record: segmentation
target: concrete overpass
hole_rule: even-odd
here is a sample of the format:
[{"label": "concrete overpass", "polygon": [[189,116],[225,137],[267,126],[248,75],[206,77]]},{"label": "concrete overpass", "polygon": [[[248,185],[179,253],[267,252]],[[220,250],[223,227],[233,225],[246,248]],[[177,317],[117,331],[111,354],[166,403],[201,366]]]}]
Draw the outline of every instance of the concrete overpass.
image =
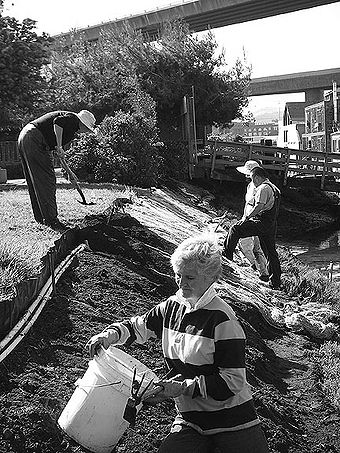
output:
[{"label": "concrete overpass", "polygon": [[335,68],[333,69],[329,69],[314,71],[296,73],[292,74],[278,75],[252,79],[250,85],[250,91],[249,96],[260,96],[274,94],[279,94],[305,92],[305,99],[310,105],[323,99],[323,90],[332,90],[332,84],[335,80],[340,87],[340,68]]},{"label": "concrete overpass", "polygon": [[[100,32],[115,27],[122,27],[124,23],[127,23],[135,29],[141,30],[143,34],[147,35],[152,39],[156,37],[161,25],[161,24],[169,20],[181,18],[187,22],[191,31],[198,32],[210,29],[254,20],[314,7],[337,2],[338,0],[198,0],[194,1],[184,1],[180,4],[172,5],[155,10],[125,17],[85,28],[79,29],[71,33],[80,34],[88,41],[95,41],[99,38]],[[70,39],[71,32],[54,36],[57,40],[62,39],[63,45],[67,45]]]}]

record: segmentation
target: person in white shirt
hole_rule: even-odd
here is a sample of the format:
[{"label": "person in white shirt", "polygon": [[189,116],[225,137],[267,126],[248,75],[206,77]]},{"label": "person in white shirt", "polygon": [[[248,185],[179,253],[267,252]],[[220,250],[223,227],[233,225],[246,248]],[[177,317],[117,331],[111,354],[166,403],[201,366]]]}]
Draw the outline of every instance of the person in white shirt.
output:
[{"label": "person in white shirt", "polygon": [[277,227],[277,220],[281,195],[280,191],[274,184],[270,182],[264,169],[259,166],[255,166],[250,173],[252,182],[255,188],[254,193],[254,205],[245,212],[240,222],[234,225],[230,228],[226,239],[224,243],[224,255],[228,260],[233,260],[233,253],[240,238],[258,236],[264,253],[268,261],[269,285],[274,289],[279,289],[281,284],[281,269],[275,243]]}]

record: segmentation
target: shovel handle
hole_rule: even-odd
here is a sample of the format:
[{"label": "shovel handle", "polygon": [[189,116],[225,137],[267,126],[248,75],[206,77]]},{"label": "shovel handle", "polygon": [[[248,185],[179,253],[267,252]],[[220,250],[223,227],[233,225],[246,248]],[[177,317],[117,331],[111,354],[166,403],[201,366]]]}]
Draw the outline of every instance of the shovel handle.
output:
[{"label": "shovel handle", "polygon": [[69,167],[64,157],[60,157],[60,161],[62,166],[67,173],[69,177],[70,181],[73,186],[78,192],[80,195],[82,199],[83,204],[87,204],[85,197],[81,189],[75,174],[72,171]]}]

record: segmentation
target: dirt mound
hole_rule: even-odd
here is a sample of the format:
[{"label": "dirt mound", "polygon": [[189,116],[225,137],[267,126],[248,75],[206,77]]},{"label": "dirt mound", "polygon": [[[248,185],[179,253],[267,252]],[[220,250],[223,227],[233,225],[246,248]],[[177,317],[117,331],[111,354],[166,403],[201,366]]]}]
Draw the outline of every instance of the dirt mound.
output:
[{"label": "dirt mound", "polygon": [[[57,294],[49,301],[35,325],[16,349],[0,366],[0,453],[52,453],[71,452],[86,453],[83,449],[70,440],[58,427],[56,421],[74,389],[74,384],[87,368],[88,358],[85,345],[89,338],[112,322],[146,311],[176,290],[169,261],[174,245],[157,235],[127,214],[118,213],[109,220],[106,214],[86,218],[79,232],[79,239],[88,241],[91,250],[86,250],[79,255],[79,267],[69,271],[58,285]],[[318,345],[307,338],[274,328],[267,323],[255,307],[229,298],[245,329],[248,341],[247,354],[248,380],[253,388],[255,404],[273,453],[279,452],[296,453],[339,451],[340,443],[338,438],[339,422],[335,417],[335,412],[326,404],[313,379],[310,354]],[[168,431],[174,416],[173,402],[165,402],[156,407],[144,408],[140,413],[135,428],[127,431],[115,449],[117,453],[156,452],[162,439]],[[159,375],[164,372],[159,341],[151,341],[144,345],[134,345],[127,350]]]}]

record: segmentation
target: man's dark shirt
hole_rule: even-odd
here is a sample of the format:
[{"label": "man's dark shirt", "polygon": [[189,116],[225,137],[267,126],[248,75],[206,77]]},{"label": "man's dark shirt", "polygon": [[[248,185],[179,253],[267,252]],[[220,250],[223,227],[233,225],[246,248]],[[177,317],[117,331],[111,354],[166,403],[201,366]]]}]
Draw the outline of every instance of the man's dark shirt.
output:
[{"label": "man's dark shirt", "polygon": [[64,111],[55,111],[46,114],[42,116],[31,122],[34,126],[38,128],[42,134],[50,149],[54,149],[57,144],[53,126],[56,124],[63,129],[62,140],[62,146],[66,145],[72,140],[73,140],[78,130],[80,125],[80,121],[76,114],[72,112]]}]

